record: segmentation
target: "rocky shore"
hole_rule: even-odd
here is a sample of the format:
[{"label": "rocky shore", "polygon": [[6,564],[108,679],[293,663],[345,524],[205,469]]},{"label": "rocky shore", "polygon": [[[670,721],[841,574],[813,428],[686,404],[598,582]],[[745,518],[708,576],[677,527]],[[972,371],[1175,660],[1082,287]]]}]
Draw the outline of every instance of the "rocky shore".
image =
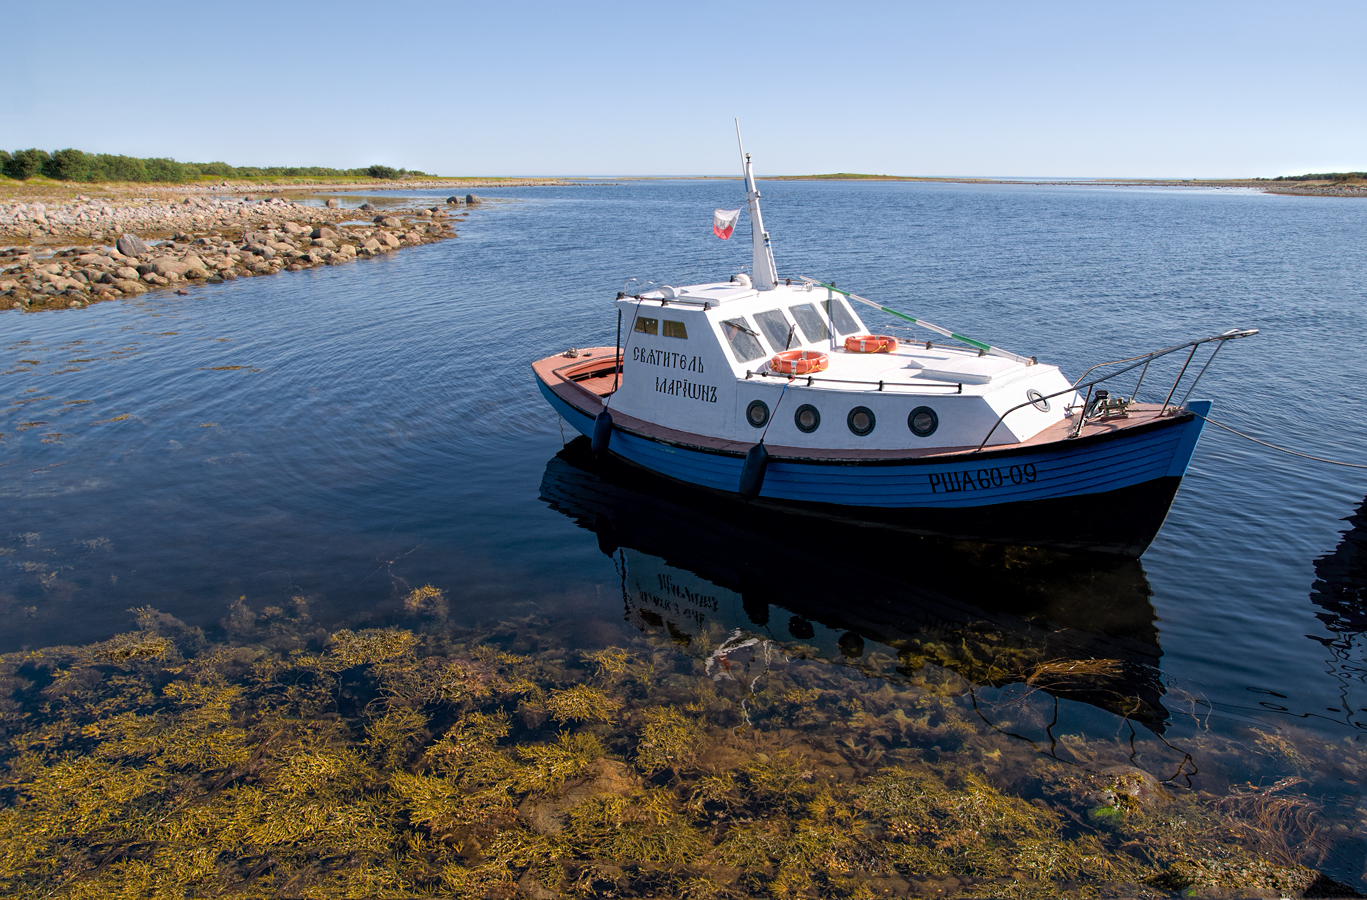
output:
[{"label": "rocky shore", "polygon": [[[82,196],[52,204],[36,201],[0,204],[0,246],[12,245],[0,251],[0,310],[36,310],[83,307],[95,302],[197,283],[217,283],[238,278],[342,263],[456,236],[454,221],[466,214],[457,209],[482,202],[474,194],[454,195],[438,206],[376,209],[369,204],[346,210],[335,197],[320,207],[277,196],[257,200],[256,196],[206,193],[172,198],[101,199]],[[157,235],[170,238],[149,243]]]}]

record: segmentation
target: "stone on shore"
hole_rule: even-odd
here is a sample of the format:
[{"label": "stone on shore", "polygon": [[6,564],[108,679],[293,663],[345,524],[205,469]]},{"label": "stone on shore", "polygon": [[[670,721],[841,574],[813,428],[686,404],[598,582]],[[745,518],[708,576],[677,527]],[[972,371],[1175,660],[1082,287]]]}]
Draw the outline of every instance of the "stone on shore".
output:
[{"label": "stone on shore", "polygon": [[340,207],[340,201],[336,198],[329,198],[326,202],[326,207],[328,208],[335,209]]},{"label": "stone on shore", "polygon": [[137,235],[126,233],[119,238],[116,243],[116,248],[118,252],[126,256],[135,256],[147,252],[149,248],[145,242],[140,239]]},{"label": "stone on shore", "polygon": [[[0,229],[9,228],[30,239],[30,247],[0,247],[0,308],[26,310],[78,308],[100,301],[138,295],[159,287],[174,290],[189,283],[218,284],[235,278],[341,264],[455,236],[447,224],[449,207],[463,205],[458,196],[447,206],[406,206],[370,213],[375,222],[358,228],[339,228],[341,222],[362,225],[356,209],[323,209],[271,195],[256,201],[213,195],[161,200],[140,198],[108,212],[102,202],[79,196],[69,212],[30,203],[11,208],[0,203]],[[58,226],[66,228],[76,245],[34,253],[31,239],[41,230],[49,244],[59,233]],[[97,229],[82,225],[97,215],[111,218]],[[136,230],[172,238],[151,242],[132,232]],[[116,247],[98,246],[112,240]]]},{"label": "stone on shore", "polygon": [[483,202],[482,199],[471,193],[466,195],[465,201],[468,206],[480,205]]}]

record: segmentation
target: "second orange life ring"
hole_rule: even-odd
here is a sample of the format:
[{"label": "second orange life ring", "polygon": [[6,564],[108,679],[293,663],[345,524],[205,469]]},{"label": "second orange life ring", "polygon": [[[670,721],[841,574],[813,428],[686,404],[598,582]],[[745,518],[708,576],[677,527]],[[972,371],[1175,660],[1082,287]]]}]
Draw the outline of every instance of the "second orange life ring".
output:
[{"label": "second orange life ring", "polygon": [[898,347],[898,341],[896,337],[884,335],[865,335],[853,335],[845,338],[844,346],[847,352],[858,353],[894,353]]},{"label": "second orange life ring", "polygon": [[823,352],[812,350],[791,350],[775,354],[770,361],[771,368],[777,372],[790,375],[806,375],[825,370],[829,364],[829,356]]}]

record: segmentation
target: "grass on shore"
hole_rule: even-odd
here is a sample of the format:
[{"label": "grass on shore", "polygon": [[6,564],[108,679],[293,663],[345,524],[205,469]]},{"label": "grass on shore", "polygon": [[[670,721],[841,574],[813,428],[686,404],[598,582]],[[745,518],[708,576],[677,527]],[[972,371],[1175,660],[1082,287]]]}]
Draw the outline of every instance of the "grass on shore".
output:
[{"label": "grass on shore", "polygon": [[438,184],[455,188],[474,187],[491,187],[508,184],[559,184],[559,179],[541,178],[432,176],[402,180],[390,180],[345,176],[264,176],[227,179],[209,176],[181,183],[121,182],[74,182],[35,176],[23,181],[0,176],[0,202],[44,201],[57,202],[73,199],[78,196],[117,198],[138,195],[174,196],[199,192],[216,186],[227,185],[230,190],[269,189],[283,190],[321,188],[336,190],[364,189],[369,190],[393,190]]}]

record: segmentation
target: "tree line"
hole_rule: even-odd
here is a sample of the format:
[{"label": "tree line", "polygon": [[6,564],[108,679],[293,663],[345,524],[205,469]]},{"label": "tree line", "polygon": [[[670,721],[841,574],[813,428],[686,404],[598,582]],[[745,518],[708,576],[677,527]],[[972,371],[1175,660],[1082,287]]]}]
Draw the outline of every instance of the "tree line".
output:
[{"label": "tree line", "polygon": [[428,173],[380,165],[348,169],[338,169],[323,167],[233,166],[223,162],[197,163],[180,162],[169,158],[138,158],[120,155],[87,153],[72,148],[48,152],[37,148],[11,152],[0,150],[0,172],[7,178],[24,181],[39,174],[56,180],[82,182],[152,182],[177,183],[194,181],[204,177],[232,178],[271,177],[318,177],[325,176],[358,177],[392,180],[408,176],[431,177]]},{"label": "tree line", "polygon": [[1356,179],[1367,179],[1367,173],[1361,172],[1347,172],[1345,173],[1320,173],[1289,176],[1278,176],[1271,180],[1278,181],[1346,181]]}]

